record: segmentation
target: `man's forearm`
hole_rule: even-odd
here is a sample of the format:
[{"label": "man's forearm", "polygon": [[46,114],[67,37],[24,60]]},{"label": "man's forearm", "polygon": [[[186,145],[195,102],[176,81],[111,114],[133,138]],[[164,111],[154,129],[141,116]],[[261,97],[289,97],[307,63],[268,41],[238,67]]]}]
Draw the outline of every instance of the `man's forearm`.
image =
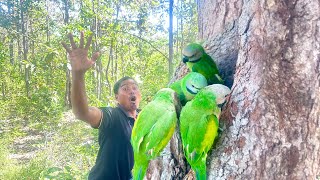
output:
[{"label": "man's forearm", "polygon": [[71,100],[73,112],[78,119],[85,120],[87,115],[88,115],[89,110],[88,105],[87,97],[85,89],[85,86],[84,73],[74,73],[73,71],[72,76],[72,81],[71,96]]}]

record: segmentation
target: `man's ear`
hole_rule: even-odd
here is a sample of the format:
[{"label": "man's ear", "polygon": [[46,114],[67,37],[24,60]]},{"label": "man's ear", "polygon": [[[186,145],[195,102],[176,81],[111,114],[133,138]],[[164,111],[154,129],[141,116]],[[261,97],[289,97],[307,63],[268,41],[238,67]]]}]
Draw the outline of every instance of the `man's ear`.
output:
[{"label": "man's ear", "polygon": [[116,100],[118,100],[118,95],[116,93],[115,96]]}]

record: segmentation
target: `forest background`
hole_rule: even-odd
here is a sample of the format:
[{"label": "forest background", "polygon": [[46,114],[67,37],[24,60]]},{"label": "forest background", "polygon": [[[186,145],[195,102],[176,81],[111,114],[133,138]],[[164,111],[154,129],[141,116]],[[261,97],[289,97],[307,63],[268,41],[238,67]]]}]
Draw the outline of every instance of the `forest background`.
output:
[{"label": "forest background", "polygon": [[83,122],[76,120],[70,111],[71,107],[70,98],[70,66],[67,59],[67,55],[61,44],[61,40],[68,42],[67,35],[69,31],[79,38],[80,31],[84,31],[86,36],[94,35],[91,52],[101,50],[102,54],[93,68],[86,75],[86,87],[90,105],[95,106],[115,105],[112,89],[113,84],[120,78],[126,75],[136,78],[140,85],[143,96],[142,108],[160,88],[166,87],[173,75],[173,71],[179,64],[181,60],[181,50],[187,43],[196,41],[198,32],[196,1],[188,0],[135,1],[121,0],[111,1],[91,0],[0,0],[0,6],[0,143],[0,179],[86,179],[90,169],[94,164],[98,148],[97,137],[97,130],[91,128]]}]

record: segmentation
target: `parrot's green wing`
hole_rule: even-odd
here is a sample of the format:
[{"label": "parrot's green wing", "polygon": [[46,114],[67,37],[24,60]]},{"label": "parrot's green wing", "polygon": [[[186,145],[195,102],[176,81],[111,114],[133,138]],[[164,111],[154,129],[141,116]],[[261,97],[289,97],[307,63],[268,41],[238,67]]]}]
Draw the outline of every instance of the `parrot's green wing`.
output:
[{"label": "parrot's green wing", "polygon": [[182,110],[180,118],[180,123],[181,135],[185,154],[187,159],[188,159],[192,162],[196,162],[206,154],[210,149],[212,145],[214,140],[218,134],[218,128],[219,126],[217,116],[213,114],[213,107],[212,110],[204,109],[200,107],[194,107],[192,100],[191,102],[187,103],[185,107]]},{"label": "parrot's green wing", "polygon": [[214,141],[218,134],[218,126],[219,128],[217,117],[214,115],[211,115],[207,116],[203,116],[199,122],[198,121],[197,125],[189,126],[189,128],[187,136],[187,140],[188,144],[185,146],[187,147],[186,151],[189,156],[188,158],[192,161],[195,162],[199,161],[205,154],[205,157],[207,153],[210,149]]},{"label": "parrot's green wing", "polygon": [[[151,131],[146,138],[148,142],[146,145],[146,149],[150,154],[152,159],[153,158],[159,155],[159,154],[165,147],[171,138],[174,132],[176,125],[177,121],[177,117],[174,107],[171,112],[168,112],[159,118],[159,121],[161,121],[161,123],[157,123],[152,127]],[[161,137],[163,138],[158,138]]]},{"label": "parrot's green wing", "polygon": [[141,143],[142,143],[145,137],[150,131],[151,128],[162,115],[162,112],[158,109],[156,101],[152,101],[146,105],[139,114],[137,119],[132,130],[131,141],[133,148],[135,152],[139,152],[141,147]]},{"label": "parrot's green wing", "polygon": [[134,154],[133,180],[142,180],[144,177],[150,160],[158,156],[163,149],[169,141],[174,131],[177,120],[176,108],[179,109],[179,103],[176,98],[174,90],[167,88],[163,88],[157,92],[152,101],[147,104],[142,110],[139,114],[136,121],[132,131],[131,138],[131,143],[133,148]]},{"label": "parrot's green wing", "polygon": [[177,119],[177,116],[173,104],[156,101],[152,101],[139,113],[138,118],[135,123],[132,133],[131,141],[133,148],[135,152],[143,151],[148,153],[151,159],[158,154],[155,154],[162,150],[165,145],[167,144],[171,137],[174,130]]},{"label": "parrot's green wing", "polygon": [[219,75],[219,71],[213,59],[208,54],[204,53],[202,58],[199,62],[195,63],[192,63],[188,62],[187,64],[191,71],[193,72],[197,72],[203,75],[207,78],[208,82],[208,84],[217,83],[223,83],[223,81],[221,77]]}]

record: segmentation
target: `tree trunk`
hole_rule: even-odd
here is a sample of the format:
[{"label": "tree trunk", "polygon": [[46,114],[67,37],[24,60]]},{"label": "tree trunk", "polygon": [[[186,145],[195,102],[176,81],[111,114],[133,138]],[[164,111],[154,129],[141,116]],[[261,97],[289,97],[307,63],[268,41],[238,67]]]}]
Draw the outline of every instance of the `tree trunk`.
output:
[{"label": "tree trunk", "polygon": [[50,19],[49,12],[49,0],[46,0],[46,9],[47,13],[46,20],[46,37],[47,43],[50,43],[50,22],[49,19],[50,21],[49,17]]},{"label": "tree trunk", "polygon": [[[320,178],[320,130],[319,126],[320,106],[320,2],[308,0],[284,1],[238,1],[234,0],[228,1],[198,0],[199,20],[199,38],[205,41],[206,51],[215,58],[227,85],[232,88],[232,94],[223,111],[220,121],[221,126],[224,130],[216,145],[212,150],[207,159],[207,171],[208,179],[315,179]],[[151,169],[152,174],[161,173],[160,177],[168,176],[167,171],[159,171]],[[168,163],[162,167],[170,167]]]},{"label": "tree trunk", "polygon": [[[65,105],[67,108],[71,108],[71,73],[68,67],[68,66],[65,67],[66,79],[66,85],[64,101],[65,101]],[[69,22],[69,0],[65,0],[63,1],[64,5],[64,23],[66,26]],[[66,60],[67,58],[67,52],[66,54]],[[69,62],[68,59],[67,62]]]},{"label": "tree trunk", "polygon": [[173,6],[174,0],[169,0],[169,57],[168,61],[169,69],[169,73],[168,77],[170,81],[170,78],[172,78],[173,70],[173,52],[174,54],[173,47]]},{"label": "tree trunk", "polygon": [[[22,38],[23,52],[23,60],[27,62],[28,62],[28,48],[27,31],[27,14],[25,17],[23,5],[24,1],[22,0],[20,0],[20,9],[21,27],[22,32],[23,40]],[[29,99],[30,95],[30,85],[29,76],[30,66],[31,65],[27,64],[24,70],[25,74],[24,79],[25,77],[25,83],[26,95]]]},{"label": "tree trunk", "polygon": [[[14,38],[12,37],[11,36],[9,46],[10,62],[13,66],[14,63]],[[7,11],[9,16],[13,21],[14,17],[13,19],[14,15],[14,10],[13,5],[14,7],[14,2],[12,2],[8,0],[7,1],[7,6],[8,10]],[[12,30],[13,30],[14,26],[12,22],[12,27],[9,28]]]}]

